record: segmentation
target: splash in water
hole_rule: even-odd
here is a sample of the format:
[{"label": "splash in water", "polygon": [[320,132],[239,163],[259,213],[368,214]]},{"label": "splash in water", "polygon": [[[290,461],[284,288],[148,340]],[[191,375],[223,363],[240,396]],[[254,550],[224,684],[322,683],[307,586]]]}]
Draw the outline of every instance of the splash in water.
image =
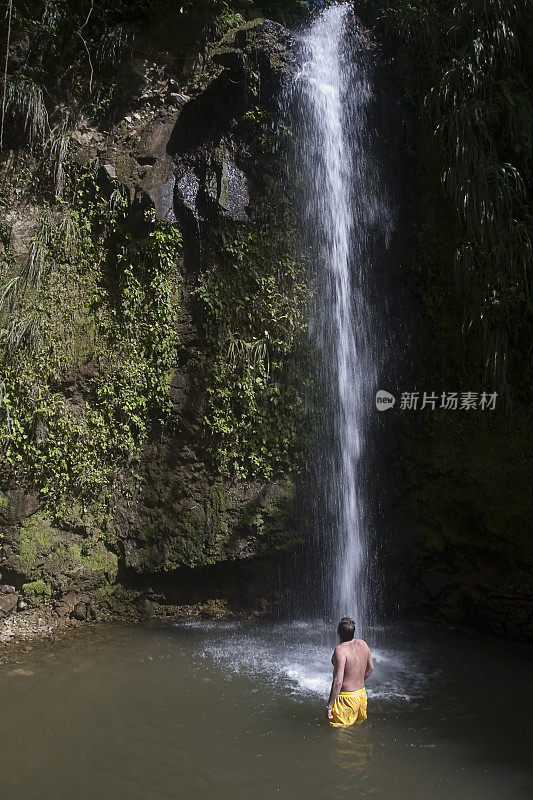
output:
[{"label": "splash in water", "polygon": [[[204,657],[213,661],[225,670],[267,682],[276,687],[283,686],[285,690],[296,697],[315,696],[326,697],[331,685],[331,657],[334,633],[325,623],[301,621],[296,623],[268,624],[255,625],[248,623],[231,622],[210,624],[205,622],[180,623],[176,627],[196,629],[198,636],[198,644]],[[396,702],[408,702],[423,693],[425,679],[414,667],[414,660],[409,652],[382,646],[373,649],[373,659],[377,668],[378,678],[374,678],[368,692],[369,698]],[[376,637],[376,631],[371,631],[371,638]]]}]

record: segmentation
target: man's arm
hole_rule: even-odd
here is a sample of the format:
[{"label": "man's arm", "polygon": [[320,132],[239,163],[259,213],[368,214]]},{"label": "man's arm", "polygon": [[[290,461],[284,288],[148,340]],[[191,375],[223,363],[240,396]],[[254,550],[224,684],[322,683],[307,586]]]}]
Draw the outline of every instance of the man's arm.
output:
[{"label": "man's arm", "polygon": [[343,651],[338,654],[336,649],[332,658],[332,662],[334,667],[332,684],[329,699],[327,705],[327,713],[328,719],[332,719],[332,707],[334,702],[342,688],[346,657]]},{"label": "man's arm", "polygon": [[374,667],[370,651],[370,648],[368,651],[367,665],[366,666],[364,678],[366,680],[372,672],[374,669]]}]

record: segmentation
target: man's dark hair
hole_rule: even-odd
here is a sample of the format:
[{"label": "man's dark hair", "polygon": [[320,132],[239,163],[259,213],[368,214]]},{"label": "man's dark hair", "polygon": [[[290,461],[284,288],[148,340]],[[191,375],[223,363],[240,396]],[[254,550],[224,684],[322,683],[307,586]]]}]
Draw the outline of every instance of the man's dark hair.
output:
[{"label": "man's dark hair", "polygon": [[351,641],[354,637],[355,628],[355,624],[354,620],[349,617],[345,616],[340,620],[337,630],[341,642]]}]

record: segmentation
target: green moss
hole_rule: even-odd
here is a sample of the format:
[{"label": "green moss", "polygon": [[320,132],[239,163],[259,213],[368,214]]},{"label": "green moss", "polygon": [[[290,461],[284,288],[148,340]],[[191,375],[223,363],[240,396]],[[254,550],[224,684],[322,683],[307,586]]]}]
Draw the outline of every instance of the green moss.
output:
[{"label": "green moss", "polygon": [[29,576],[35,567],[38,547],[45,548],[49,548],[56,536],[56,533],[51,526],[48,520],[38,513],[26,519],[25,519],[20,528],[18,544],[18,558],[26,574]]},{"label": "green moss", "polygon": [[104,572],[110,581],[114,581],[116,577],[118,569],[118,560],[116,555],[110,551],[106,549],[102,541],[99,541],[82,544],[70,544],[68,547],[69,554],[86,569],[96,572]]},{"label": "green moss", "polygon": [[230,29],[222,38],[218,44],[214,49],[214,53],[218,52],[226,47],[231,47],[235,44],[238,33],[242,31],[250,31],[258,26],[263,22],[263,18],[259,17],[249,21],[245,21],[243,17],[239,14],[235,14],[228,21],[231,25]]},{"label": "green moss", "polygon": [[22,589],[23,594],[29,598],[35,600],[39,599],[43,600],[51,596],[51,587],[41,579],[35,581],[23,584]]},{"label": "green moss", "polygon": [[214,563],[218,528],[215,518],[208,521],[205,508],[201,506],[196,506],[182,514],[170,527],[169,536],[165,536],[163,569],[172,570],[182,566],[196,567],[202,565]]},{"label": "green moss", "polygon": [[297,530],[294,504],[295,490],[293,480],[286,480],[269,487],[267,496],[249,510],[242,520],[243,525],[251,527],[260,540],[257,546],[268,552],[275,550],[290,550],[301,541],[301,535]]},{"label": "green moss", "polygon": [[193,567],[214,563],[220,556],[220,543],[225,539],[232,524],[231,510],[232,505],[228,487],[220,480],[203,489],[201,498],[197,502],[187,501],[177,510],[174,504],[172,494],[158,484],[154,486],[149,499],[150,509],[142,523],[140,535],[143,545],[139,548],[141,569],[146,570],[158,569],[171,570],[184,566]]},{"label": "green moss", "polygon": [[8,506],[8,499],[4,494],[0,493],[0,509],[6,509]]},{"label": "green moss", "polygon": [[106,585],[98,589],[98,595],[103,599],[113,596],[115,594],[117,587],[113,585]]}]

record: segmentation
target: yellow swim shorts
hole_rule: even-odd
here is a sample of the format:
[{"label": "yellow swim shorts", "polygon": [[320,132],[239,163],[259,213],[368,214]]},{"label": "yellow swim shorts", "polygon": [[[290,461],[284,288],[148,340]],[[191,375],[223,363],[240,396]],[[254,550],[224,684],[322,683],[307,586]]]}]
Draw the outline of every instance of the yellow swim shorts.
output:
[{"label": "yellow swim shorts", "polygon": [[332,709],[333,719],[329,719],[330,725],[337,727],[349,726],[362,723],[367,719],[367,695],[364,687],[356,691],[351,692],[341,691],[335,700]]}]

